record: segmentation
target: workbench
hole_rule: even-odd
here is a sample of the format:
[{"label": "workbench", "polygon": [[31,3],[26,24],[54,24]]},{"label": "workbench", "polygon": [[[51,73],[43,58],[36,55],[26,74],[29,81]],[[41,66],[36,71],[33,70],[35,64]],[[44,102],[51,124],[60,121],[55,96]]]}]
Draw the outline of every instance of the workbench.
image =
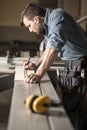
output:
[{"label": "workbench", "polygon": [[70,121],[63,107],[64,106],[56,107],[50,107],[48,111],[43,114],[37,114],[26,109],[24,102],[28,96],[32,94],[37,95],[45,95],[49,96],[52,100],[55,100],[60,101],[60,100],[49,77],[47,73],[45,73],[45,74],[41,80],[40,83],[26,83],[23,81],[24,75],[23,66],[16,66],[15,73],[14,86],[12,99],[11,103],[11,107],[10,111],[8,124],[7,129],[8,130],[74,130]]}]

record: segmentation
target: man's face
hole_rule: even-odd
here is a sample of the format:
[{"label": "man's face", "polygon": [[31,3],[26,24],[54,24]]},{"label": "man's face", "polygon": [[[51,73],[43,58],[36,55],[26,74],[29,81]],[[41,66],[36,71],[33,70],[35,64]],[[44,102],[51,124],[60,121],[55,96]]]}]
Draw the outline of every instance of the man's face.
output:
[{"label": "man's face", "polygon": [[42,34],[43,32],[43,22],[39,22],[41,21],[40,17],[36,16],[32,19],[34,20],[28,20],[26,16],[24,16],[23,21],[24,25],[28,28],[30,32],[33,32],[37,34]]}]

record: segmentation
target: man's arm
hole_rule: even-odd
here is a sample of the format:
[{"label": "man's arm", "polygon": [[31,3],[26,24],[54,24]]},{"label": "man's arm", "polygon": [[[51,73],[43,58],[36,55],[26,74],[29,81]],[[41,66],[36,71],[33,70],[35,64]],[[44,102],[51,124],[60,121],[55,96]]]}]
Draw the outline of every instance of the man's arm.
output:
[{"label": "man's arm", "polygon": [[45,51],[44,50],[40,58],[36,61],[35,66],[36,64],[37,68],[39,67],[43,60],[45,55]]},{"label": "man's arm", "polygon": [[30,83],[36,82],[40,80],[44,74],[53,63],[57,57],[58,55],[58,50],[53,49],[49,48],[46,48],[44,52],[42,57],[41,58],[41,62],[37,70],[36,69],[36,73],[34,74],[29,75],[27,79],[27,82],[32,82]]},{"label": "man's arm", "polygon": [[35,62],[37,63],[33,63],[29,61],[25,61],[24,64],[23,64],[25,69],[28,70],[26,69],[32,70],[36,70],[38,68],[42,61],[44,57],[45,52],[44,51],[40,58]]},{"label": "man's arm", "polygon": [[44,52],[44,55],[41,63],[36,72],[36,74],[41,75],[39,76],[43,76],[43,75],[47,70],[53,63],[54,62],[58,55],[58,50],[55,50],[50,48],[46,48]]}]

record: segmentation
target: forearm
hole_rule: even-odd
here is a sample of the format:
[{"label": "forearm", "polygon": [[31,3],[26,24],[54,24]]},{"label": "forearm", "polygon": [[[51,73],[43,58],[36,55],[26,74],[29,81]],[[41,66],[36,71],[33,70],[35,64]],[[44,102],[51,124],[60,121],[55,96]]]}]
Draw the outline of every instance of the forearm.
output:
[{"label": "forearm", "polygon": [[43,60],[44,59],[45,51],[44,51],[40,58],[36,61],[36,63],[37,69],[39,67]]},{"label": "forearm", "polygon": [[53,50],[55,49],[46,48],[48,49],[45,49],[43,56],[41,58],[39,63],[40,63],[39,67],[37,68],[35,73],[33,74],[28,75],[28,76],[25,81],[26,82],[35,83],[41,80],[41,79],[44,74],[48,69],[51,64],[53,64],[54,60],[56,59],[58,54],[58,50]]},{"label": "forearm", "polygon": [[55,49],[46,48],[48,49],[45,49],[43,56],[41,60],[41,63],[36,72],[36,74],[41,76],[41,78],[48,69],[50,65],[51,66],[57,57],[58,55],[58,50],[53,50]]}]

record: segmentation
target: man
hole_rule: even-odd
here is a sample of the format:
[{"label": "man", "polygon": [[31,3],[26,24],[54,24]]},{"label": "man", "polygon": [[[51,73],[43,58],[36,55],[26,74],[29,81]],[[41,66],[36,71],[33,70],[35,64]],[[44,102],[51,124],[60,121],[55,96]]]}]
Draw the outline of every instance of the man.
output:
[{"label": "man", "polygon": [[45,42],[46,46],[45,50],[43,54],[39,60],[36,64],[33,64],[29,62],[28,66],[25,67],[30,69],[37,68],[37,70],[35,74],[30,74],[26,80],[27,82],[31,82],[31,83],[39,81],[42,77],[49,67],[59,55],[62,60],[74,60],[79,59],[87,55],[87,38],[84,32],[80,26],[74,21],[72,17],[63,10],[59,8],[60,9],[56,9],[52,10],[48,9],[44,10],[36,4],[35,3],[28,5],[23,11],[21,15],[21,24],[28,28],[30,32],[33,32],[37,34],[43,34],[45,38]]},{"label": "man", "polygon": [[[30,62],[25,63],[25,68],[28,69],[34,69],[36,70],[34,74],[30,74],[26,79],[26,82],[34,83],[40,81],[42,77],[44,74],[53,63],[54,61],[58,56],[63,60],[67,61],[66,67],[70,69],[75,65],[75,66],[77,65],[77,61],[76,64],[75,63],[71,61],[76,61],[81,60],[86,62],[81,63],[83,64],[81,65],[80,63],[80,67],[83,68],[87,66],[87,57],[86,59],[87,53],[87,38],[86,34],[83,30],[68,13],[66,13],[63,9],[59,8],[50,10],[50,9],[43,10],[40,6],[34,3],[31,3],[24,9],[21,15],[21,25],[23,25],[28,28],[30,32],[33,32],[39,35],[39,34],[43,34],[45,39],[45,49],[42,55],[38,61],[34,64]],[[75,124],[74,126],[76,127],[75,125],[78,124],[74,120]],[[67,98],[63,99],[66,100],[67,100]],[[66,102],[68,101],[63,101]],[[67,97],[66,95],[65,97]]]}]

